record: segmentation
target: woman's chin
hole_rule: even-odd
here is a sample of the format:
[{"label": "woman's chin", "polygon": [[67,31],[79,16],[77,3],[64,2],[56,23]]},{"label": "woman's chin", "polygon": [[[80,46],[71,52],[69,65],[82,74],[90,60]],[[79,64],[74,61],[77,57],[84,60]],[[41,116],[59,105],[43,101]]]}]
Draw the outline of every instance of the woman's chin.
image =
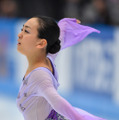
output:
[{"label": "woman's chin", "polygon": [[25,55],[25,53],[19,49],[17,47],[17,51],[22,54]]}]

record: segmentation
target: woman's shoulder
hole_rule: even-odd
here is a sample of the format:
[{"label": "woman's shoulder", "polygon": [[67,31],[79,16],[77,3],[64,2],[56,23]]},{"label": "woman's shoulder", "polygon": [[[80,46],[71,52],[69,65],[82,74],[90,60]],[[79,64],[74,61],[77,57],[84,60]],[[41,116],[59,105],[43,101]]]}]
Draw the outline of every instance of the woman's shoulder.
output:
[{"label": "woman's shoulder", "polygon": [[44,67],[39,67],[35,69],[30,73],[29,78],[32,77],[32,78],[36,78],[39,79],[37,78],[48,77],[52,77],[52,73],[51,72],[48,68]]}]

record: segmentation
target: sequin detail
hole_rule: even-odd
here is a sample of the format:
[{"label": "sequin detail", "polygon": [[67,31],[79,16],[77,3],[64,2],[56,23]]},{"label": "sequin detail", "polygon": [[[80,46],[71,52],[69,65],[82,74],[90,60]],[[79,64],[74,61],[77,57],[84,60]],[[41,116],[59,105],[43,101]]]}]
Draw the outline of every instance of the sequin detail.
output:
[{"label": "sequin detail", "polygon": [[24,93],[24,97],[27,97],[27,93]]},{"label": "sequin detail", "polygon": [[28,81],[29,80],[23,80],[23,85],[27,85]]},{"label": "sequin detail", "polygon": [[26,110],[25,109],[25,106],[24,108],[21,104],[19,105],[22,111]]},{"label": "sequin detail", "polygon": [[45,120],[69,120],[67,119],[63,116],[58,113],[54,110],[52,110],[49,115]]}]

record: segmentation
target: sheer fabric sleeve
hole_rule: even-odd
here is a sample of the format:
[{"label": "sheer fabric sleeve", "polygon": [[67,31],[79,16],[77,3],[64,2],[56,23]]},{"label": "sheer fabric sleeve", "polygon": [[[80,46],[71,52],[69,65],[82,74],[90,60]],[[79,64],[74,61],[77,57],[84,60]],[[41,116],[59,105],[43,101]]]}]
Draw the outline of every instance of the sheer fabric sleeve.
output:
[{"label": "sheer fabric sleeve", "polygon": [[59,39],[61,40],[61,47],[62,45],[61,49],[63,49],[71,46],[81,41],[86,37],[93,32],[101,33],[100,32],[100,31],[94,28],[88,26],[82,25],[77,23],[77,19],[73,18],[63,18],[65,19],[61,19],[58,23],[59,28],[60,26],[60,35]]},{"label": "sheer fabric sleeve", "polygon": [[[97,119],[94,117],[87,114],[83,115],[85,114],[80,114],[80,112],[79,112],[71,105],[63,98],[57,93],[56,89],[53,84],[51,76],[45,71],[40,70],[40,71],[38,70],[34,72],[32,76],[33,76],[34,81],[38,81],[36,87],[37,85],[36,89],[37,87],[37,94],[40,96],[44,97],[47,101],[52,107],[54,110],[65,117],[70,120],[98,120],[100,119]],[[86,119],[85,118],[86,116]]]},{"label": "sheer fabric sleeve", "polygon": [[[59,39],[61,40],[61,50],[65,48],[69,47],[81,41],[85,38],[90,34],[93,32],[100,33],[100,31],[94,28],[87,26],[82,25],[77,23],[77,20],[74,18],[65,18],[61,19],[58,23],[58,25],[60,29],[60,35]],[[56,59],[54,58],[58,55],[56,54],[49,54],[52,58],[54,60]]]}]

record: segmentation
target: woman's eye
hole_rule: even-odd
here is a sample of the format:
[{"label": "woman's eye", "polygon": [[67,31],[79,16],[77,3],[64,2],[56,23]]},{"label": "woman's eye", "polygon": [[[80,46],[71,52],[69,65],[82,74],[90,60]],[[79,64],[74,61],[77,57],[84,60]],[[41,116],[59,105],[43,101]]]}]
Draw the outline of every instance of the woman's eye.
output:
[{"label": "woman's eye", "polygon": [[23,30],[23,28],[20,30],[23,31],[27,33],[30,33],[26,30]]},{"label": "woman's eye", "polygon": [[26,33],[30,33],[26,30],[25,31]]}]

